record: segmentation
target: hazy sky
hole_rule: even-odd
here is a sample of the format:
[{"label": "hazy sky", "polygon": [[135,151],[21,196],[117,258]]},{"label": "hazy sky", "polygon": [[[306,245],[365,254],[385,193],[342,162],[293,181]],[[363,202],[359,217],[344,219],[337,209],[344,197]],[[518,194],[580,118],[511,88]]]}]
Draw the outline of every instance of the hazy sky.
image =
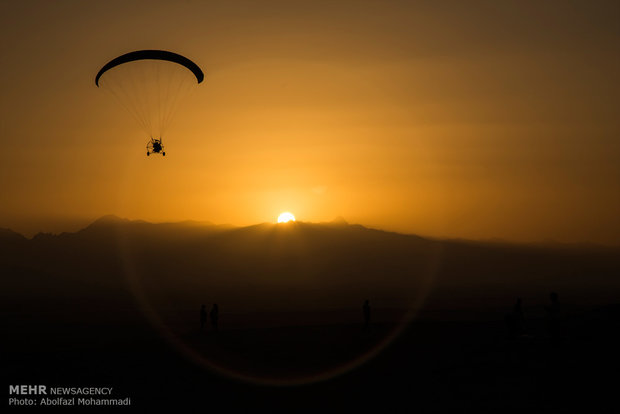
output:
[{"label": "hazy sky", "polygon": [[[106,213],[155,221],[192,219],[242,225],[273,220],[286,209],[305,221],[328,221],[340,215],[351,222],[392,230],[440,237],[499,238],[523,241],[553,239],[620,244],[620,1],[203,1],[102,1],[4,1],[0,3],[0,226],[25,232],[69,230]],[[203,68],[207,77],[184,104],[166,135],[166,157],[145,157],[146,137],[137,124],[109,94],[94,86],[94,74],[113,57],[137,49],[167,49],[188,56]]]}]

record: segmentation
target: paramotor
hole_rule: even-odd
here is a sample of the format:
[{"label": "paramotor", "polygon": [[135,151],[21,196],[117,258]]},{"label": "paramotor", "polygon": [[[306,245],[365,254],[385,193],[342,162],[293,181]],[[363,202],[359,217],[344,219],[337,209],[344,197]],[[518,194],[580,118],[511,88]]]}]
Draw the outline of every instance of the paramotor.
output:
[{"label": "paramotor", "polygon": [[188,58],[176,53],[162,50],[140,50],[124,54],[113,59],[107,63],[100,69],[95,78],[95,85],[111,92],[121,104],[135,119],[148,136],[147,155],[154,153],[164,155],[162,139],[174,116],[180,104],[194,88],[204,80],[204,74],[198,65]]}]

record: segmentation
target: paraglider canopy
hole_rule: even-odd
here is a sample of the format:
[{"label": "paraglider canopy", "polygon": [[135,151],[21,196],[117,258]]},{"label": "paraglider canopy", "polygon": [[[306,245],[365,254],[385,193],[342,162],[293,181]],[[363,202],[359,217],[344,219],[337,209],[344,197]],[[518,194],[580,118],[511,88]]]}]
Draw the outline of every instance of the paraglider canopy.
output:
[{"label": "paraglider canopy", "polygon": [[147,156],[151,153],[163,153],[162,138],[170,124],[181,103],[204,79],[204,73],[198,65],[188,58],[173,52],[161,50],[138,50],[121,55],[111,60],[102,67],[95,76],[95,85],[112,93],[117,100],[135,119],[150,140],[147,146]]},{"label": "paraglider canopy", "polygon": [[205,76],[199,66],[189,59],[181,55],[172,52],[160,50],[141,50],[139,51],[130,52],[115,58],[102,67],[95,77],[95,84],[99,87],[99,79],[105,72],[115,67],[124,63],[140,60],[158,60],[169,61],[184,66],[194,74],[198,83],[202,82]]}]

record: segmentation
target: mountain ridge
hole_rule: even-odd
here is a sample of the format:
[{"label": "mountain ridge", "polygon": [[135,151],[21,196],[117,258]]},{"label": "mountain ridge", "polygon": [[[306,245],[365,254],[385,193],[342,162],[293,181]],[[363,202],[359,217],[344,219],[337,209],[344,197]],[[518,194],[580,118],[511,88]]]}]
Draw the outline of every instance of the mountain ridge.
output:
[{"label": "mountain ridge", "polygon": [[[278,228],[274,226],[284,227],[293,223],[276,223],[266,222],[243,226],[237,226],[229,224],[216,224],[210,221],[189,220],[156,222],[151,222],[140,219],[131,219],[120,217],[114,214],[106,214],[94,220],[82,228],[73,232],[65,231],[58,233],[40,232],[29,238],[9,228],[0,228],[0,241],[17,240],[49,239],[60,236],[64,237],[74,234],[96,230],[100,231],[112,228],[120,228],[124,226],[148,227],[172,230],[176,227],[180,229],[193,228],[200,229],[237,230],[257,228]],[[343,217],[339,216],[330,221],[320,222],[311,222],[299,221],[293,222],[309,225],[337,228],[356,228],[369,230],[439,242],[467,244],[475,244],[483,246],[506,246],[565,249],[612,250],[620,250],[620,246],[600,244],[589,242],[563,242],[546,240],[537,242],[521,242],[498,238],[476,239],[424,236],[416,234],[368,227],[361,224],[350,224]]]}]

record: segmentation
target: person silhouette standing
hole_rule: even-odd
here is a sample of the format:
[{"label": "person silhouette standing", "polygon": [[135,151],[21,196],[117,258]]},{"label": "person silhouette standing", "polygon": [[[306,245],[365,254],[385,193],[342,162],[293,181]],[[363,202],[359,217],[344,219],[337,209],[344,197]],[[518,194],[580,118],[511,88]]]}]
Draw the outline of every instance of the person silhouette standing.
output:
[{"label": "person silhouette standing", "polygon": [[364,328],[367,329],[369,325],[370,321],[371,314],[371,310],[368,299],[366,299],[362,308],[363,308],[364,324]]},{"label": "person silhouette standing", "polygon": [[513,312],[506,315],[505,318],[505,322],[508,329],[509,334],[511,338],[516,338],[524,333],[524,317],[522,309],[522,299],[518,297],[515,304],[513,307]]},{"label": "person silhouette standing", "polygon": [[219,309],[217,304],[214,304],[210,312],[210,316],[211,322],[213,328],[217,333],[218,329]]},{"label": "person silhouette standing", "polygon": [[525,320],[522,308],[522,299],[518,297],[514,306],[514,314],[516,325],[516,333],[517,335],[521,335],[525,333]]},{"label": "person silhouette standing", "polygon": [[552,343],[557,344],[561,337],[562,332],[561,331],[560,312],[559,295],[555,292],[551,292],[549,296],[551,302],[550,306],[545,306],[545,310],[547,311],[548,315],[548,328]]},{"label": "person silhouette standing", "polygon": [[206,324],[207,320],[207,314],[206,305],[202,304],[201,306],[200,313],[200,326],[201,330],[204,329],[204,325]]}]

